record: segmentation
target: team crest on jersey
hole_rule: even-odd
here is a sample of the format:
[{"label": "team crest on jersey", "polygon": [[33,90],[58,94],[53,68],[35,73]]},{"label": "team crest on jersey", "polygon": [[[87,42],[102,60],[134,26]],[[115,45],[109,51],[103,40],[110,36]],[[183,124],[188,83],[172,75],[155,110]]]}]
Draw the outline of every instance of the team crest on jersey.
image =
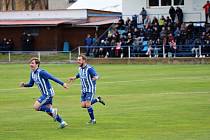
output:
[{"label": "team crest on jersey", "polygon": [[39,83],[38,79],[38,75],[37,74],[33,74],[32,76],[33,80],[37,83]]},{"label": "team crest on jersey", "polygon": [[86,74],[88,74],[86,72],[82,73],[84,72],[80,72],[80,77],[82,78],[86,78]]}]

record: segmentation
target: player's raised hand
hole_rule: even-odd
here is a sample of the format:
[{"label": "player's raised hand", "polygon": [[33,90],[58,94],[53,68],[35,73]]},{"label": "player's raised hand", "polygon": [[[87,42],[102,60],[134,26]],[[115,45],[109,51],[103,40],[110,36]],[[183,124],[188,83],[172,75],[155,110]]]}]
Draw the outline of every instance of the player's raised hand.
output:
[{"label": "player's raised hand", "polygon": [[19,85],[20,87],[24,87],[25,83],[24,82],[20,82]]},{"label": "player's raised hand", "polygon": [[64,83],[63,86],[65,89],[68,89],[68,87],[67,83]]}]

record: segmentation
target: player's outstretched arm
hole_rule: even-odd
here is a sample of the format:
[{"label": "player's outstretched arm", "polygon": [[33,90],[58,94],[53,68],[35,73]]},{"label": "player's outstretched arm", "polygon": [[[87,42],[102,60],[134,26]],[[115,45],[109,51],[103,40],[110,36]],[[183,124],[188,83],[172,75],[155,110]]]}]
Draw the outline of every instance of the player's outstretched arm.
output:
[{"label": "player's outstretched arm", "polygon": [[30,76],[30,81],[28,83],[20,82],[19,86],[22,87],[32,87],[34,84],[34,80],[32,78],[32,73]]},{"label": "player's outstretched arm", "polygon": [[73,82],[73,81],[77,79],[76,77],[69,77],[67,80],[69,87]]},{"label": "player's outstretched arm", "polygon": [[72,81],[76,80],[76,77],[70,77],[69,76],[68,81]]}]

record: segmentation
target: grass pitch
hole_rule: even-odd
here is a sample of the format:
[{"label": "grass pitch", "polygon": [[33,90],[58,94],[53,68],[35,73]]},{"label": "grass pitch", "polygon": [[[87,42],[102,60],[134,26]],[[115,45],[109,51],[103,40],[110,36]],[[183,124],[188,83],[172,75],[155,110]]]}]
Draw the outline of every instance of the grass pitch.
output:
[{"label": "grass pitch", "polygon": [[[0,64],[0,71],[0,140],[80,140],[158,140],[210,140],[210,65],[94,65],[101,78],[97,83],[97,95],[101,96],[105,99],[107,104],[105,107],[100,104],[95,104],[94,108],[97,124],[93,126],[85,125],[89,118],[87,111],[80,108],[80,89],[79,80],[74,83],[68,90],[64,90],[61,86],[53,83],[56,94],[54,98],[54,106],[59,109],[59,114],[71,125],[64,129],[58,129],[59,125],[43,112],[37,112],[32,109],[33,102],[41,95],[37,87],[31,88],[19,88],[18,83],[22,81],[28,81],[30,70],[28,65],[18,64]],[[70,76],[73,76],[77,71],[77,65],[69,64],[41,64],[41,68],[45,69],[57,77],[64,81]]]}]

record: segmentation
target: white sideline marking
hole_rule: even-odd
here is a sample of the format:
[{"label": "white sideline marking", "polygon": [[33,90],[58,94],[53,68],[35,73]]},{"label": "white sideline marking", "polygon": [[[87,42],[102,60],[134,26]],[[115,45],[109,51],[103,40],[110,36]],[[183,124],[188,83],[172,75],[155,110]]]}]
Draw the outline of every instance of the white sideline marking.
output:
[{"label": "white sideline marking", "polygon": [[[142,79],[134,80],[128,80],[114,81],[100,82],[96,84],[102,85],[100,84],[106,84],[121,83],[136,82],[152,81],[165,80],[176,80],[185,79],[187,78],[177,77],[175,78],[162,78],[154,79],[140,80]],[[16,88],[10,88],[0,89],[0,92],[7,91],[20,90],[24,90],[36,88],[35,85],[34,87],[26,88],[22,87]],[[71,85],[80,86],[80,84],[79,84],[73,84]],[[188,79],[199,79],[195,77],[191,78]],[[207,79],[209,78],[204,78]],[[199,91],[198,93],[200,93]],[[166,94],[165,92],[164,94]]]}]

